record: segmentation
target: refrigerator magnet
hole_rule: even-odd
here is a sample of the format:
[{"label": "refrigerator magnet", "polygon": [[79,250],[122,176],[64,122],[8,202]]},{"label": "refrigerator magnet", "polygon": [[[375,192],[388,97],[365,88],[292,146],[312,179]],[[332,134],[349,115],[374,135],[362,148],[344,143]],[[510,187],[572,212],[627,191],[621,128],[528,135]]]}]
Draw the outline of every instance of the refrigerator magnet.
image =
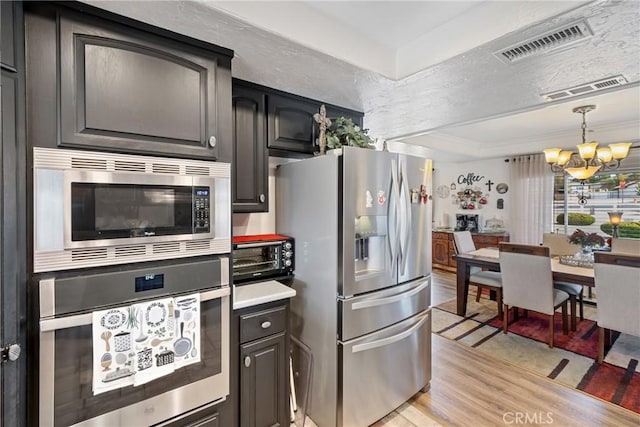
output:
[{"label": "refrigerator magnet", "polygon": [[378,204],[382,206],[386,202],[386,198],[385,193],[383,190],[379,190],[377,194],[377,200]]},{"label": "refrigerator magnet", "polygon": [[411,197],[410,195],[411,203],[414,204],[419,203],[420,197],[420,193],[418,189],[411,189],[410,191]]},{"label": "refrigerator magnet", "polygon": [[366,203],[365,207],[367,208],[371,208],[372,206],[373,198],[370,191],[368,189],[366,192]]}]

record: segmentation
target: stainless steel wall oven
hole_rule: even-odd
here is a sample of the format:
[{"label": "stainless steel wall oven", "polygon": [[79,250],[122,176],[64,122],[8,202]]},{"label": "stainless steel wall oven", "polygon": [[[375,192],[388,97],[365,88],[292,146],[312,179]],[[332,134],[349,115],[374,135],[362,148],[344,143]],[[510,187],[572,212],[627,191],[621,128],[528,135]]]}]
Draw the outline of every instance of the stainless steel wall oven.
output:
[{"label": "stainless steel wall oven", "polygon": [[230,248],[230,165],[225,163],[85,151],[34,148],[34,272],[41,272],[214,254],[228,253]]},{"label": "stainless steel wall oven", "polygon": [[[60,273],[41,275],[38,279],[40,300],[39,365],[39,425],[44,426],[59,426],[152,425],[211,403],[224,401],[229,392],[229,259],[225,256],[205,257],[170,262],[138,264],[116,270],[93,269],[78,273]],[[139,386],[128,386],[99,394],[92,393],[93,364],[92,311],[169,296],[191,294],[195,292],[200,294],[200,362],[178,369],[172,373]]]}]

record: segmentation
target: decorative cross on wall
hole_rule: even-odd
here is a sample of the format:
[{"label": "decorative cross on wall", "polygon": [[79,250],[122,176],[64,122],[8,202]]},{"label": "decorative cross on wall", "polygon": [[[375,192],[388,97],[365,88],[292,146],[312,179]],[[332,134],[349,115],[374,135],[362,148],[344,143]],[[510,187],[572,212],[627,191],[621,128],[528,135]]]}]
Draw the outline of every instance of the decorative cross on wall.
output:
[{"label": "decorative cross on wall", "polygon": [[313,114],[314,119],[319,125],[319,136],[318,141],[320,149],[320,155],[325,155],[326,139],[326,130],[331,124],[331,120],[326,117],[326,109],[324,103],[320,108],[320,113]]},{"label": "decorative cross on wall", "polygon": [[488,186],[488,190],[490,193],[492,185],[496,184],[490,180],[489,180],[484,184]]}]

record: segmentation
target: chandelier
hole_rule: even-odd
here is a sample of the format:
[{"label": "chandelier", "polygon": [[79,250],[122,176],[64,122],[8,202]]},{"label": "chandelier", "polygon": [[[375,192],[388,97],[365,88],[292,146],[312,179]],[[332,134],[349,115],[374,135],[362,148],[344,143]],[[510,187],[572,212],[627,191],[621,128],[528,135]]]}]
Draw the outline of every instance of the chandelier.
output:
[{"label": "chandelier", "polygon": [[577,145],[578,153],[557,148],[551,148],[543,150],[545,155],[546,162],[551,166],[551,170],[556,173],[563,172],[582,182],[591,177],[600,170],[612,170],[616,169],[620,166],[620,162],[628,155],[631,143],[618,143],[610,144],[606,147],[598,148],[598,143],[594,141],[586,143],[586,113],[595,109],[596,105],[585,105],[573,109],[574,113],[582,114],[582,143]]}]

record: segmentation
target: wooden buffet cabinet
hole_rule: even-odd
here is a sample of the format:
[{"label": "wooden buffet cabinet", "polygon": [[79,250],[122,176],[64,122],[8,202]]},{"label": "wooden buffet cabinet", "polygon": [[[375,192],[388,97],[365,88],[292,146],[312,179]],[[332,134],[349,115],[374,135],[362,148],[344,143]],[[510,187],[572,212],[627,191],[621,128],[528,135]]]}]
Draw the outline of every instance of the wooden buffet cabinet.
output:
[{"label": "wooden buffet cabinet", "polygon": [[[455,250],[453,236],[453,232],[441,231],[434,231],[432,234],[432,258],[433,268],[443,269],[450,271],[455,271],[456,267],[456,262],[454,258]],[[477,249],[485,247],[498,247],[499,243],[509,241],[509,233],[472,233],[472,238]]]}]

